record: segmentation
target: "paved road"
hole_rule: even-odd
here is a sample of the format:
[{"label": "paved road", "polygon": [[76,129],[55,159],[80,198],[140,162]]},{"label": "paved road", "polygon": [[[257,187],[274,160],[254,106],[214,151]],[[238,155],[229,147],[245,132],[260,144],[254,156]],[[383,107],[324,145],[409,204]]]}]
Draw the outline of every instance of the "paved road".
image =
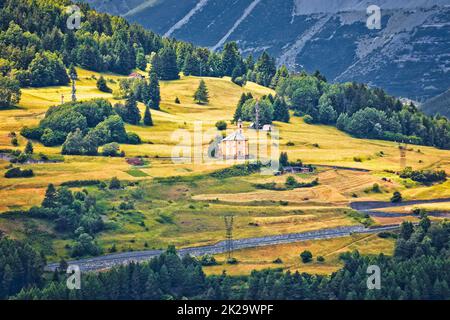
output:
[{"label": "paved road", "polygon": [[[290,243],[309,240],[315,240],[335,238],[347,236],[353,233],[363,234],[366,233],[375,233],[397,229],[398,225],[373,228],[367,228],[360,226],[341,227],[300,233],[271,236],[251,238],[239,239],[233,241],[233,248],[238,249],[251,248],[286,243]],[[145,251],[140,251],[112,254],[69,262],[72,265],[78,265],[81,271],[95,271],[110,268],[117,265],[126,264],[132,262],[140,262],[147,261],[161,254],[163,250],[149,250]],[[351,208],[360,211],[365,212],[372,216],[389,217],[393,217],[406,216],[403,214],[374,211],[371,211],[375,209],[402,206],[420,204],[433,203],[450,202],[450,198],[441,199],[414,201],[406,201],[399,203],[383,202],[379,201],[359,202],[354,202],[350,204]],[[212,245],[194,247],[177,250],[181,256],[188,254],[195,256],[200,256],[208,254],[216,254],[226,252],[226,243],[223,241]],[[59,266],[56,262],[45,267],[48,271],[52,271]],[[435,213],[431,215],[441,216],[447,213]]]},{"label": "paved road", "polygon": [[[354,233],[362,234],[367,233],[374,233],[391,230],[395,230],[399,226],[388,226],[376,228],[365,228],[361,226],[352,226],[348,227],[344,227],[299,233],[271,236],[233,240],[233,249],[240,249],[264,246],[310,240],[314,240],[335,238],[347,236]],[[117,265],[126,264],[132,262],[140,262],[147,261],[161,254],[163,250],[150,250],[146,251],[140,251],[112,254],[69,262],[70,265],[78,265],[81,271],[96,271],[113,267]],[[213,245],[187,248],[177,250],[181,256],[188,254],[195,256],[200,256],[208,254],[216,254],[226,252],[226,243],[223,241]],[[58,267],[58,263],[48,264],[46,270],[51,271]]]}]

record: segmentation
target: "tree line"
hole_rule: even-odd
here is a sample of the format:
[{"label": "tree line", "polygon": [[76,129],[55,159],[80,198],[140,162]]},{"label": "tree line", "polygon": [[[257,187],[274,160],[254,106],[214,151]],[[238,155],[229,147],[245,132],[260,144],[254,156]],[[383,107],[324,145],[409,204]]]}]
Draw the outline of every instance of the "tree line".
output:
[{"label": "tree line", "polygon": [[368,87],[367,85],[354,83],[331,84],[317,71],[311,75],[305,73],[280,79],[276,88],[278,95],[285,98],[290,108],[298,115],[305,115],[305,122],[334,125],[339,129],[361,138],[368,138],[388,140],[433,146],[445,149],[450,149],[450,122],[447,118],[439,116],[431,117],[424,114],[413,104],[405,105],[398,99],[387,94],[381,89]]},{"label": "tree line", "polygon": [[[280,269],[253,271],[249,276],[230,277],[226,273],[216,276],[206,276],[202,269],[201,260],[188,256],[180,257],[172,245],[166,252],[146,263],[115,267],[108,272],[83,274],[81,290],[68,290],[65,283],[64,269],[67,263],[61,262],[61,270],[55,272],[53,276],[44,281],[42,275],[42,261],[37,253],[29,248],[26,254],[36,260],[35,267],[36,275],[5,293],[14,299],[104,299],[108,300],[125,299],[225,299],[253,299],[258,300],[273,299],[286,300],[323,299],[337,299],[342,300],[365,299],[401,300],[412,299],[450,299],[450,262],[449,258],[450,242],[450,224],[447,222],[433,223],[423,214],[418,225],[407,222],[403,223],[398,234],[389,234],[397,238],[393,256],[379,255],[364,256],[356,251],[341,254],[340,258],[343,263],[343,268],[329,276],[316,275],[296,272],[285,272]],[[0,279],[6,274],[3,270],[19,271],[30,259],[11,259],[15,254],[11,248],[24,246],[19,242],[3,239],[0,243],[0,252],[4,258],[0,260]],[[371,290],[367,288],[367,268],[371,265],[378,265],[381,271],[381,290]],[[1,250],[3,243],[9,244],[7,250]]]}]

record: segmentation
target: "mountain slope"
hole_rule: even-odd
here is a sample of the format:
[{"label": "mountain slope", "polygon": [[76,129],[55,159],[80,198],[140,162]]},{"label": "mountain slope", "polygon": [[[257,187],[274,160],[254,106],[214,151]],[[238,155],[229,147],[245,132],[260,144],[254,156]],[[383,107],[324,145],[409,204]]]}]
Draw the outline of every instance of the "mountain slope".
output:
[{"label": "mountain slope", "polygon": [[[100,10],[122,14],[131,21],[137,22],[161,34],[192,42],[198,45],[219,49],[226,41],[237,41],[241,49],[246,53],[260,54],[265,49],[278,58],[278,64],[285,64],[292,70],[305,69],[310,72],[318,69],[332,81],[358,81],[385,88],[389,93],[422,101],[444,92],[450,85],[450,4],[449,0],[303,0],[232,0],[228,1],[214,0],[124,0],[118,1],[86,0]],[[369,30],[366,26],[366,8],[373,3],[382,8],[382,30]]]},{"label": "mountain slope", "polygon": [[426,113],[430,115],[436,114],[438,113],[450,119],[450,89],[445,92],[440,95],[439,95],[428,100],[422,105],[421,109]]}]

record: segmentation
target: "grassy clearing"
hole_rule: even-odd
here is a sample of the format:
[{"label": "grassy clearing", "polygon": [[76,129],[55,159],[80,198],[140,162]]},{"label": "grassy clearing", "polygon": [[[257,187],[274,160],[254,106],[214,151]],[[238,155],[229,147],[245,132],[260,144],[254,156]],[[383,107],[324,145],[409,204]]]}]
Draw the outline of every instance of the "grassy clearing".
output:
[{"label": "grassy clearing", "polygon": [[[220,274],[225,270],[228,275],[244,275],[248,274],[253,270],[258,270],[270,268],[281,268],[285,270],[304,272],[316,274],[330,274],[338,270],[343,265],[339,259],[339,254],[349,251],[358,250],[360,253],[369,255],[383,253],[390,255],[393,253],[394,243],[394,239],[382,239],[375,235],[355,235],[351,236],[333,239],[310,241],[239,250],[235,251],[233,255],[240,262],[235,265],[230,265],[225,263],[226,258],[223,254],[215,256],[220,265],[205,268],[206,274]],[[312,252],[315,261],[306,264],[302,263],[299,254],[305,250],[308,250]],[[325,262],[317,262],[316,258],[321,255],[325,258]],[[277,259],[281,259],[282,263],[273,263]]]}]

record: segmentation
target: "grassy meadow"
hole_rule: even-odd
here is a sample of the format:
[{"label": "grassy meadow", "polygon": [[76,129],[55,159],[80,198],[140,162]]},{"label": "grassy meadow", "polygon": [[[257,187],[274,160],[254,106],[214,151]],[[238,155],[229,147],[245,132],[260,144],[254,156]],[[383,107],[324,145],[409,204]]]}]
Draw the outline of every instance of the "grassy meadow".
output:
[{"label": "grassy meadow", "polygon": [[[228,132],[235,131],[235,126],[229,123],[242,92],[251,92],[255,98],[274,91],[250,82],[243,88],[232,83],[229,78],[204,78],[210,94],[210,103],[202,106],[195,104],[192,97],[200,78],[183,76],[179,81],[161,82],[161,111],[152,110],[153,127],[127,125],[127,130],[138,133],[143,141],[143,145],[121,145],[127,156],[148,156],[149,164],[141,168],[132,167],[122,158],[114,158],[79,156],[64,156],[64,162],[26,165],[21,167],[34,169],[35,176],[27,179],[5,179],[4,174],[8,162],[0,159],[0,212],[24,209],[40,204],[48,183],[60,184],[67,181],[97,179],[106,181],[114,177],[128,181],[140,181],[139,185],[118,191],[104,190],[88,187],[88,191],[98,196],[99,203],[107,209],[105,219],[109,227],[97,236],[97,240],[107,253],[113,244],[121,251],[163,248],[170,244],[180,247],[214,243],[224,239],[223,215],[232,213],[236,216],[234,238],[250,237],[307,231],[357,224],[361,222],[349,208],[349,202],[361,200],[389,200],[393,191],[400,190],[404,199],[424,199],[450,197],[450,181],[427,187],[402,179],[384,170],[400,170],[400,154],[396,143],[376,140],[356,139],[330,126],[308,125],[299,117],[292,117],[290,123],[275,123],[280,131],[280,150],[288,153],[290,160],[300,159],[307,164],[326,165],[310,175],[294,175],[298,181],[307,182],[318,177],[320,184],[316,187],[284,191],[262,190],[256,188],[255,184],[274,182],[283,185],[287,176],[278,177],[255,174],[248,176],[222,179],[212,178],[208,173],[229,166],[229,163],[175,163],[169,158],[178,142],[172,135],[176,130],[187,130],[193,139],[193,131],[197,121],[202,121],[203,130],[213,129],[218,120],[228,121]],[[253,269],[273,267],[320,273],[329,273],[339,268],[338,253],[348,249],[357,249],[366,254],[391,253],[394,241],[365,235],[335,239],[243,250],[236,252],[236,257],[243,262],[236,266],[216,266],[205,269],[210,273],[219,273],[226,267],[227,272],[234,274],[246,273]],[[37,126],[48,108],[61,102],[61,94],[69,101],[71,88],[67,86],[22,90],[22,100],[17,108],[0,111],[0,149],[12,148],[8,134],[12,131],[19,132],[25,126]],[[66,247],[71,241],[67,235],[57,233],[46,223],[20,216],[4,217],[0,216],[0,230],[13,237],[33,239],[35,245],[45,249],[50,261],[67,256]],[[450,173],[450,151],[421,146],[408,146],[407,165],[417,169],[442,169]],[[78,101],[101,97],[115,103],[114,95],[97,91],[96,80],[100,74],[78,68],[77,92]],[[305,248],[310,248],[314,255],[323,255],[326,259],[324,263],[301,264],[298,255]],[[48,148],[34,142],[35,153],[60,154],[60,147]],[[112,90],[117,90],[120,76],[109,74],[103,74]],[[130,200],[135,203],[135,209],[126,211],[117,209],[121,202]],[[352,167],[371,170],[364,172],[336,169],[332,166]],[[390,224],[394,219],[378,218],[371,222],[377,224]],[[450,210],[449,203],[432,206],[436,210]],[[172,182],[159,179],[173,176],[183,176],[178,181]],[[203,142],[205,149],[212,138],[205,135]],[[19,136],[20,149],[25,148],[26,140]],[[376,182],[380,187],[380,192],[373,192],[372,187]],[[271,263],[278,257],[284,262],[280,265]],[[174,103],[177,96],[181,103]],[[396,223],[404,218],[395,218]],[[141,104],[141,114],[145,107]]]}]

